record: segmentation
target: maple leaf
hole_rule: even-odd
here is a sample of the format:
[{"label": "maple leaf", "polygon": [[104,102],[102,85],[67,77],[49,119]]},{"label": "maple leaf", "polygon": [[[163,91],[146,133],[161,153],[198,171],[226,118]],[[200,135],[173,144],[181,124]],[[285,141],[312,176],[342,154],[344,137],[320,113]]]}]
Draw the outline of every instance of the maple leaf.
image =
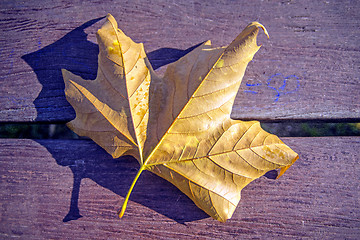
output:
[{"label": "maple leaf", "polygon": [[209,40],[177,61],[168,66],[162,79],[156,75],[147,58],[142,44],[135,43],[119,29],[114,18],[109,13],[106,21],[96,34],[99,46],[98,73],[96,80],[88,81],[62,69],[65,86],[66,97],[76,111],[76,118],[67,124],[73,131],[82,136],[88,136],[115,158],[125,155],[132,155],[139,161],[140,168],[125,199],[119,217],[123,216],[131,192],[142,171],[148,170],[171,182],[190,198],[200,208],[218,221],[225,221],[231,217],[240,200],[240,192],[247,184],[271,170],[280,169],[280,177],[296,160],[299,156],[287,146],[277,137],[262,130],[259,122],[234,120],[230,118],[233,103],[248,63],[260,47],[255,42],[260,27],[268,37],[266,29],[256,21],[247,26],[228,47],[212,48]]}]

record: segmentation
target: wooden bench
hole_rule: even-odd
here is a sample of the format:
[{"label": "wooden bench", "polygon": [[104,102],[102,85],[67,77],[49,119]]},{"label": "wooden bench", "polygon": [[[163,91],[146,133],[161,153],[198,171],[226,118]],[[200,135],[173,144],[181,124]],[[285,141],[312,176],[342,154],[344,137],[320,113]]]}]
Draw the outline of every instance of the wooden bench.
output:
[{"label": "wooden bench", "polygon": [[[191,1],[126,1],[115,4],[105,0],[97,3],[38,1],[2,1],[0,20],[0,47],[0,123],[64,123],[74,118],[75,113],[65,99],[61,67],[93,80],[96,76],[98,51],[94,34],[104,21],[100,18],[110,12],[118,21],[120,28],[135,41],[143,42],[152,64],[162,73],[162,66],[187,52],[179,49],[188,49],[208,39],[216,46],[227,45],[250,22],[259,21],[269,30],[270,40],[260,36],[262,47],[248,67],[233,109],[232,117],[245,120],[276,121],[360,121],[360,52],[359,1],[249,1],[241,3],[234,1],[195,2]],[[360,137],[281,138],[300,155],[299,160],[277,181],[263,177],[253,182],[242,191],[242,199],[232,219],[225,223],[216,222],[200,210],[183,194],[168,182],[148,172],[142,174],[132,194],[125,217],[119,220],[116,214],[139,167],[133,158],[114,159],[90,140],[60,140],[0,139],[1,213],[0,238],[39,239],[243,239],[247,238],[274,239],[292,238],[329,239],[355,239],[360,237],[359,178],[360,172],[359,161]]]}]

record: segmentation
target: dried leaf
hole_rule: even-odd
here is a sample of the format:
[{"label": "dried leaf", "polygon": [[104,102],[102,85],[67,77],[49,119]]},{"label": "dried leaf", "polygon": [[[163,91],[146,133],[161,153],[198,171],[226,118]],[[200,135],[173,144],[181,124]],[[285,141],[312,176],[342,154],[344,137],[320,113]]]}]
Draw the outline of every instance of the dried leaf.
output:
[{"label": "dried leaf", "polygon": [[87,81],[63,69],[66,97],[76,111],[76,118],[67,125],[80,136],[89,136],[115,158],[127,154],[134,156],[139,162],[141,166],[125,199],[122,210],[118,215],[123,215],[132,189],[143,170],[148,170],[171,182],[190,198],[200,208],[218,221],[225,221],[231,217],[240,199],[240,192],[248,183],[274,169],[281,169],[280,175],[297,160],[298,155],[287,146],[277,137],[262,130],[258,121],[246,122],[229,118],[232,106],[247,65],[259,48],[255,41],[260,28],[267,33],[264,27],[256,22],[250,24],[243,31],[228,47],[212,48],[209,40],[167,67],[164,77],[158,77],[153,70],[147,58],[142,44],[135,43],[119,29],[114,18],[109,14],[105,23],[97,33],[97,38],[99,45],[98,75],[94,81]]}]

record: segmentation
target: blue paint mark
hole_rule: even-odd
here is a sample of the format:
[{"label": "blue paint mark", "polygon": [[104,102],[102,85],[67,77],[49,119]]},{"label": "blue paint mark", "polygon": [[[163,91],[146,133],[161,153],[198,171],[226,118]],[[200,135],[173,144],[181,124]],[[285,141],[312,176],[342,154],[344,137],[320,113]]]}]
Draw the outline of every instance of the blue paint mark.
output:
[{"label": "blue paint mark", "polygon": [[246,83],[246,86],[261,86],[261,83],[252,84],[248,83]]},{"label": "blue paint mark", "polygon": [[[281,95],[285,95],[287,94],[296,92],[299,89],[300,85],[299,77],[298,77],[295,75],[291,75],[284,77],[283,76],[281,73],[277,73],[273,75],[267,80],[267,87],[275,91],[276,93],[274,102],[277,102],[279,99]],[[283,85],[278,88],[271,86],[270,84],[274,81],[275,77],[277,77],[279,76],[283,77]],[[285,90],[287,86],[287,82],[293,78],[295,78],[297,83],[296,88],[289,91],[285,91]]]},{"label": "blue paint mark", "polygon": [[244,90],[245,93],[248,93],[257,94],[258,92],[250,90]]},{"label": "blue paint mark", "polygon": [[[271,76],[270,77],[267,81],[267,86],[271,89],[277,92],[276,93],[276,94],[274,102],[277,102],[279,100],[280,94],[280,93],[277,88],[270,86],[271,82],[276,76],[280,76],[282,74],[278,73],[276,74],[275,74]],[[285,84],[286,86],[286,83]]]},{"label": "blue paint mark", "polygon": [[[251,83],[246,83],[246,86],[249,87],[254,87],[261,86],[261,83],[249,84]],[[249,90],[244,90],[245,93],[258,94],[258,92],[257,91]]]},{"label": "blue paint mark", "polygon": [[[256,87],[265,86],[269,88],[274,91],[275,91],[274,102],[278,102],[281,96],[282,96],[296,92],[300,87],[300,83],[299,78],[295,74],[286,76],[286,77],[281,73],[276,73],[268,78],[266,82],[266,84],[258,83],[246,83],[246,85],[250,90],[244,90],[245,93],[257,94],[260,92],[252,90]],[[294,80],[296,81],[296,85],[294,89]],[[282,86],[278,87],[277,86],[281,85]]]}]

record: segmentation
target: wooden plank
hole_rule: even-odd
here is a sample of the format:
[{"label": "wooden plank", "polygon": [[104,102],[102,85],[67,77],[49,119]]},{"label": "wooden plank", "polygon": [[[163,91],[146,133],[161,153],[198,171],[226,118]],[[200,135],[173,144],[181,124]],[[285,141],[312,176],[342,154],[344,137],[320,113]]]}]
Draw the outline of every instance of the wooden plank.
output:
[{"label": "wooden plank", "polygon": [[0,121],[68,121],[74,117],[74,112],[65,99],[63,91],[64,85],[59,71],[62,67],[88,78],[95,78],[97,67],[97,48],[94,33],[103,23],[94,19],[104,16],[109,12],[113,14],[126,34],[138,42],[144,42],[145,48],[153,64],[162,65],[182,54],[177,49],[186,49],[208,39],[212,40],[215,46],[227,45],[249,23],[255,20],[259,21],[267,27],[271,37],[267,42],[262,34],[260,41],[264,45],[249,65],[233,109],[232,117],[243,119],[275,120],[294,119],[360,120],[360,95],[359,66],[360,52],[359,43],[360,1],[354,1],[265,1],[257,0],[238,3],[230,0],[206,2],[153,0],[144,2],[138,1],[126,1],[116,5],[107,0],[98,3],[84,4],[80,1],[55,2],[50,0],[40,1],[14,1],[6,0],[1,2],[0,27],[2,34],[0,34]]},{"label": "wooden plank", "polygon": [[[135,160],[129,158],[114,160],[94,143],[87,140],[0,140],[0,169],[1,183],[0,187],[1,211],[0,235],[2,239],[17,237],[24,239],[203,239],[246,239],[250,238],[273,239],[303,238],[318,239],[356,239],[360,235],[359,182],[359,159],[360,137],[351,137],[327,138],[284,138],[284,141],[300,154],[300,159],[277,181],[264,178],[257,179],[242,191],[242,199],[232,219],[223,224],[213,220],[196,207],[187,197],[166,181],[148,172],[143,173],[132,194],[126,214],[122,219],[118,219],[116,213],[139,166]],[[78,219],[79,209],[82,217]]]}]

